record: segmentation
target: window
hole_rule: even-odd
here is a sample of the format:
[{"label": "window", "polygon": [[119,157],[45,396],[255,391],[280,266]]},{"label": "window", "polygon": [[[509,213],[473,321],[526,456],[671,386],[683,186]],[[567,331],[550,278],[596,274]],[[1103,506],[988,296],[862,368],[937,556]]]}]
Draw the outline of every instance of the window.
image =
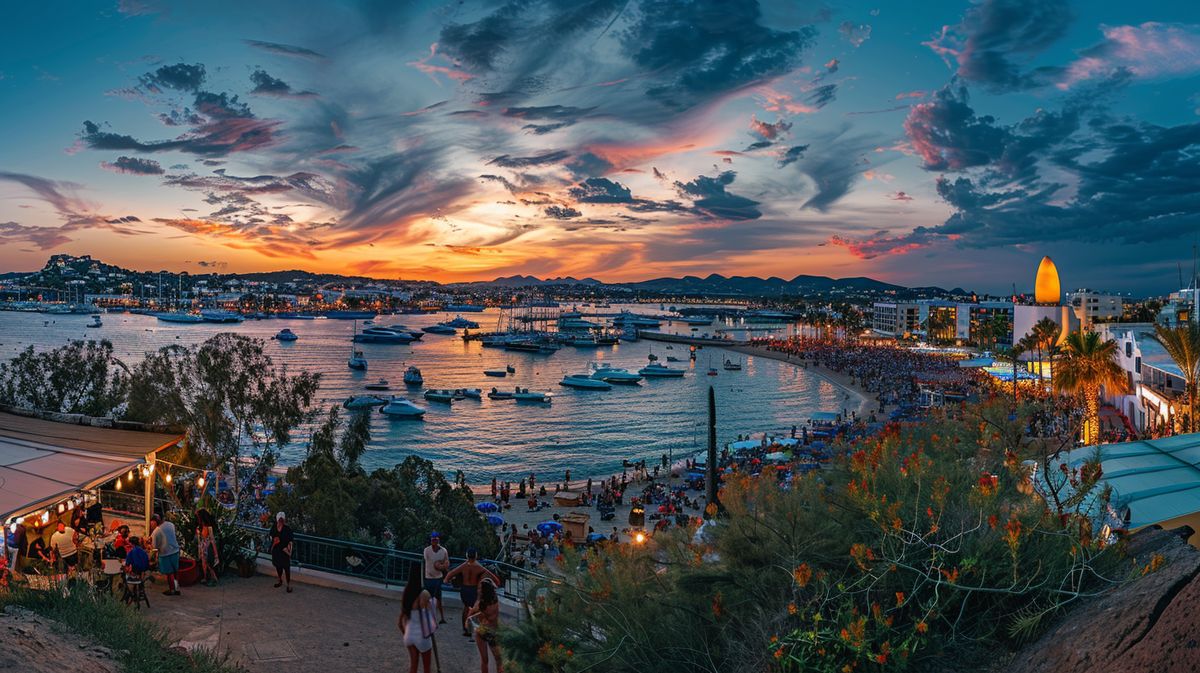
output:
[{"label": "window", "polygon": [[1132,357],[1132,342],[1127,341],[1125,344],[1125,349],[1126,357]]},{"label": "window", "polygon": [[1135,367],[1134,371],[1139,374],[1141,373],[1141,359],[1142,358],[1139,357],[1135,358]]}]

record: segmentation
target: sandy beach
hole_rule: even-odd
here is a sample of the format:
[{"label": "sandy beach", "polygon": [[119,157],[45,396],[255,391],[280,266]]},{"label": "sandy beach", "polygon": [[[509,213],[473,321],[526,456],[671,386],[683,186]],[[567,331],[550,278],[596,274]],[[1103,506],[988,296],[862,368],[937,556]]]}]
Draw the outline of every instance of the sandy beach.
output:
[{"label": "sandy beach", "polygon": [[[589,514],[590,524],[599,534],[611,535],[616,527],[620,541],[630,542],[628,518],[631,510],[630,497],[625,498],[625,504],[616,508],[614,520],[601,522],[596,507],[569,507],[557,506],[530,513],[524,500],[516,501],[516,486],[514,482],[510,508],[501,512],[507,525],[516,525],[521,535],[541,522],[551,520],[555,514],[561,516],[572,512]],[[783,353],[752,346],[720,346],[725,349],[749,356],[762,357],[789,363],[825,380],[851,397],[842,404],[846,409],[856,411],[859,417],[864,419],[879,411],[873,396],[852,384],[849,376],[813,364],[800,362]],[[587,476],[593,476],[595,493],[600,491],[600,478],[594,475],[580,475],[573,473],[567,488],[577,492],[585,489]],[[547,496],[541,500],[553,502],[554,484],[564,484],[562,478],[566,475],[539,475],[539,484],[547,484]],[[491,501],[490,483],[470,485],[478,502]],[[639,494],[647,482],[631,482],[626,492],[631,496]],[[684,461],[678,459],[671,467],[671,474],[682,474]],[[690,497],[699,500],[702,508],[704,496],[702,491],[692,491]],[[682,483],[681,477],[667,480],[672,486]],[[761,433],[752,428],[746,428],[746,433],[757,436]],[[703,510],[699,508],[689,514],[699,516]],[[797,419],[797,425],[801,424],[808,419]],[[634,472],[630,470],[626,473],[632,479]],[[647,517],[647,528],[653,526]],[[653,464],[647,466],[652,470]]]}]

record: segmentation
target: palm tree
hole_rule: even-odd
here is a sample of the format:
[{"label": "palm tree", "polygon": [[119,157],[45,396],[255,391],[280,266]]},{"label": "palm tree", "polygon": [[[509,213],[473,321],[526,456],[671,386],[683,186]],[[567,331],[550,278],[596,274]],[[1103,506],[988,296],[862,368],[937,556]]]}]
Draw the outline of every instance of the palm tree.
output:
[{"label": "palm tree", "polygon": [[1062,358],[1058,366],[1058,371],[1053,383],[1056,391],[1072,394],[1082,394],[1085,407],[1085,416],[1081,439],[1086,445],[1099,442],[1099,412],[1100,392],[1101,386],[1110,394],[1128,392],[1128,380],[1117,359],[1118,345],[1113,339],[1102,341],[1096,332],[1072,332],[1067,337]]},{"label": "palm tree", "polygon": [[1188,432],[1196,432],[1200,427],[1197,417],[1196,408],[1198,391],[1197,386],[1200,375],[1200,323],[1188,322],[1172,327],[1155,324],[1155,333],[1150,337],[1158,342],[1182,371],[1185,383],[1185,394],[1188,412],[1184,429]]},{"label": "palm tree", "polygon": [[1061,333],[1061,327],[1049,317],[1044,317],[1033,326],[1030,335],[1039,362],[1038,375],[1041,384],[1044,372],[1043,361],[1043,354],[1051,353],[1055,347]]},{"label": "palm tree", "polygon": [[1012,358],[1013,372],[1013,408],[1016,409],[1018,396],[1018,366],[1020,358],[1028,351],[1028,347],[1027,340],[1023,338],[1008,350],[1008,355]]}]

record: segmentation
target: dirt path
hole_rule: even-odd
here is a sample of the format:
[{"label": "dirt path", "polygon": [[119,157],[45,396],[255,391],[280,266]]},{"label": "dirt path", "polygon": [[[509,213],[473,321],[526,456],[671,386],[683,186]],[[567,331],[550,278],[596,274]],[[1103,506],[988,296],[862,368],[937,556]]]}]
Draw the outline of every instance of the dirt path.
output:
[{"label": "dirt path", "polygon": [[56,622],[19,607],[10,605],[5,607],[0,616],[0,670],[21,671],[25,673],[61,673],[66,670],[75,673],[118,673],[120,669],[111,650],[80,637]]}]

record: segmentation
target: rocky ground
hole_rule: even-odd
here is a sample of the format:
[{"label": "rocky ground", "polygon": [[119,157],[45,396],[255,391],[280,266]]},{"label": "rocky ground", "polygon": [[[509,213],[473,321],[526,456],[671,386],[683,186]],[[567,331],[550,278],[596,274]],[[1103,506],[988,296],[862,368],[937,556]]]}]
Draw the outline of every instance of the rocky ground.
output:
[{"label": "rocky ground", "polygon": [[1130,553],[1134,560],[1132,571],[1136,577],[1158,555],[1161,559],[1161,567],[1112,592],[1091,600],[1071,610],[1037,641],[1021,650],[1002,670],[1016,673],[1134,673],[1149,671],[1159,673],[1192,672],[1200,670],[1200,550],[1183,543],[1191,534],[1191,528],[1173,531],[1141,530],[1130,539]]},{"label": "rocky ground", "polygon": [[111,650],[82,638],[66,629],[56,622],[43,618],[30,611],[11,605],[5,607],[0,616],[0,671],[10,671],[26,673],[61,673],[66,670],[75,673],[117,673],[120,669]]}]

